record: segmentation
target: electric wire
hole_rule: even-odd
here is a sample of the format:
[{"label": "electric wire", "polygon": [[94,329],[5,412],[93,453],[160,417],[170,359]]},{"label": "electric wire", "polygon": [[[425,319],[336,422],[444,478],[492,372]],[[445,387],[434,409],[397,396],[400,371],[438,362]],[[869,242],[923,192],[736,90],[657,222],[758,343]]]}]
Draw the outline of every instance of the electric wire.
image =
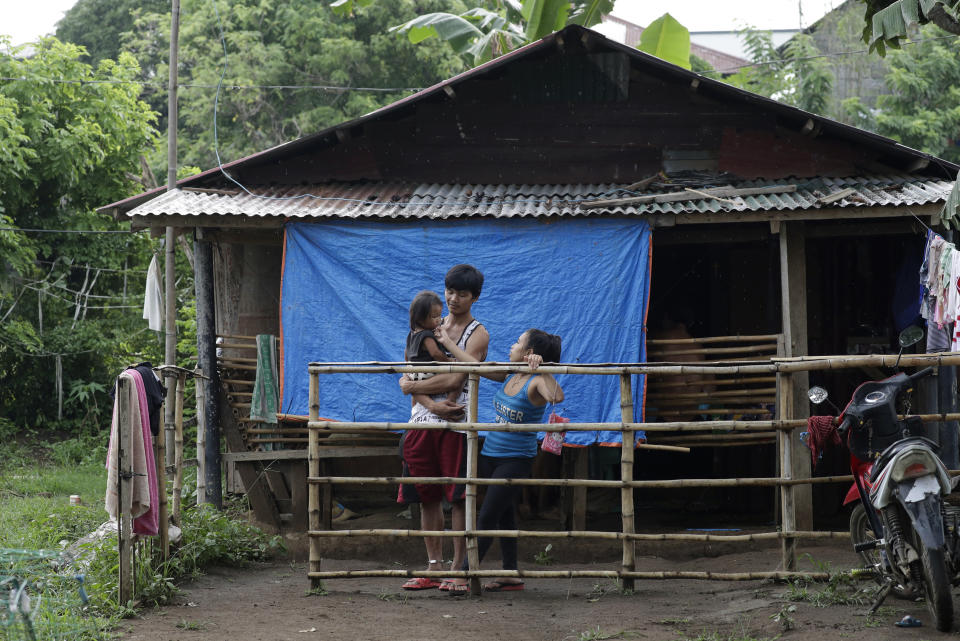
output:
[{"label": "electric wire", "polygon": [[[278,84],[274,85],[240,84],[183,83],[176,86],[180,88],[188,88],[248,90],[261,89],[286,90],[317,90],[343,93],[356,92],[392,93],[401,92],[418,92],[427,89],[423,87],[358,87],[335,85],[309,84]],[[124,85],[136,85],[161,89],[167,89],[167,83],[150,81],[108,79],[79,79],[17,76],[0,76],[0,81],[19,82],[27,81],[87,85],[107,84]],[[786,60],[782,59],[753,62],[739,66],[707,70],[702,74],[732,73],[741,69],[826,58],[837,58],[854,55],[869,54],[870,49],[860,49],[825,53]],[[950,35],[903,41],[900,46],[916,45],[925,42],[960,38],[960,35]]]}]

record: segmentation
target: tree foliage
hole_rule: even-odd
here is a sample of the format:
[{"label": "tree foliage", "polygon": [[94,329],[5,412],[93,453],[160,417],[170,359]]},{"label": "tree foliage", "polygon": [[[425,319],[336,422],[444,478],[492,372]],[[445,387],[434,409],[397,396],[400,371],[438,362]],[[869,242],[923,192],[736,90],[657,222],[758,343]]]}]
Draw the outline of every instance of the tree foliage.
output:
[{"label": "tree foliage", "polygon": [[77,0],[58,23],[55,35],[60,40],[85,47],[88,57],[87,62],[95,67],[102,59],[117,59],[121,51],[121,35],[132,30],[136,15],[141,12],[163,12],[170,6],[169,0]]},{"label": "tree foliage", "polygon": [[960,34],[960,21],[957,16],[960,11],[960,0],[874,0],[862,0],[866,8],[864,17],[865,23],[862,34],[863,41],[870,45],[870,51],[876,50],[881,56],[885,55],[886,48],[899,49],[902,43],[909,38],[910,31],[918,25],[933,24],[952,34]]},{"label": "tree foliage", "polygon": [[752,65],[740,69],[737,73],[719,78],[739,87],[815,113],[824,114],[827,108],[834,76],[825,58],[818,57],[820,52],[808,34],[797,34],[781,48],[774,47],[771,32],[748,29],[739,32]]},{"label": "tree foliage", "polygon": [[[207,87],[183,87],[179,93],[179,163],[207,168],[217,165],[214,147],[214,89],[223,73],[224,51],[220,38],[221,26],[227,52],[227,66],[217,112],[217,129],[221,159],[226,162],[360,116],[411,93],[406,89],[429,86],[464,69],[462,63],[449,49],[437,42],[418,47],[387,32],[390,26],[421,13],[463,6],[455,0],[393,0],[389,3],[353,3],[354,19],[339,19],[327,4],[297,0],[240,0],[218,4],[220,23],[210,0],[182,0],[181,11],[179,82]],[[131,34],[124,39],[126,48],[142,62],[144,79],[166,78],[170,13],[142,12],[136,19]],[[166,89],[152,88],[149,99],[160,114],[166,114]],[[165,159],[158,153],[150,164],[158,169],[165,166]],[[346,89],[282,88],[305,85],[321,85]],[[363,91],[350,88],[397,88],[393,91]],[[161,131],[167,125],[161,116]]]},{"label": "tree foliage", "polygon": [[876,108],[869,110],[857,96],[847,99],[844,104],[854,124],[892,138],[904,144],[956,162],[960,160],[960,63],[954,43],[936,38],[937,30],[935,26],[929,25],[920,30],[918,39],[912,46],[891,52],[887,57],[889,71],[885,80],[890,93],[878,97]]},{"label": "tree foliage", "polygon": [[[473,7],[460,13],[438,12],[420,15],[394,27],[390,30],[406,34],[411,43],[418,43],[435,37],[449,44],[468,66],[479,65],[521,46],[539,39],[570,24],[589,27],[599,23],[603,15],[612,12],[614,0],[488,0],[473,3]],[[360,0],[340,0],[334,3],[342,14],[348,14],[348,8],[361,4]],[[363,5],[372,4],[378,0],[364,0]]]},{"label": "tree foliage", "polygon": [[[122,227],[110,218],[96,213],[93,208],[131,194],[134,189],[129,174],[138,170],[140,155],[155,145],[154,115],[139,97],[139,86],[125,82],[136,78],[140,69],[130,54],[100,61],[95,69],[82,61],[84,49],[49,38],[32,46],[31,56],[16,48],[0,54],[0,76],[18,79],[0,81],[0,224],[0,332],[0,414],[23,425],[41,425],[57,418],[59,398],[55,392],[57,361],[62,367],[64,396],[69,392],[71,382],[92,382],[105,387],[117,364],[149,349],[150,335],[140,332],[139,314],[123,308],[141,296],[143,283],[123,272],[125,265],[138,264],[148,255],[150,241],[141,235],[37,233],[29,229],[114,231]],[[123,283],[129,284],[129,303],[122,300]],[[77,407],[75,417],[87,415]],[[141,289],[135,296],[133,282]]]}]

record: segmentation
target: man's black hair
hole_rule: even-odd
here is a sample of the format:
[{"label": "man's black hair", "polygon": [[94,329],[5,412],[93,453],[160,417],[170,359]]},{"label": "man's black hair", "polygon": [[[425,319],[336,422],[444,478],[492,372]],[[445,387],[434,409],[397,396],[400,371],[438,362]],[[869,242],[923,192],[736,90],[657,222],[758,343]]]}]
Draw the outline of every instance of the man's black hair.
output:
[{"label": "man's black hair", "polygon": [[480,296],[484,280],[483,274],[473,266],[468,264],[458,264],[451,268],[447,273],[445,279],[445,288],[452,290],[466,290],[470,291],[475,299]]}]

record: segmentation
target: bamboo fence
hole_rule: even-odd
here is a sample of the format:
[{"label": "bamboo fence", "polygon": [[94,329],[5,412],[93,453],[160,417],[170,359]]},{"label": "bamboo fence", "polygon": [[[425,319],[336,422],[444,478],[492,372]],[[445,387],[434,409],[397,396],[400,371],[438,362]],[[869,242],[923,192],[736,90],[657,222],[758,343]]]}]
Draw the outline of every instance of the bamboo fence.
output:
[{"label": "bamboo fence", "polygon": [[[794,489],[797,485],[853,482],[850,475],[810,478],[792,478],[793,432],[808,425],[793,406],[793,373],[859,367],[895,366],[899,357],[893,355],[775,358],[764,361],[731,361],[692,364],[668,363],[614,363],[542,365],[540,373],[617,376],[620,384],[621,423],[509,424],[477,422],[477,378],[481,373],[531,371],[515,363],[452,363],[428,365],[387,362],[309,363],[308,472],[308,535],[310,546],[309,578],[316,588],[322,579],[365,577],[469,577],[472,591],[479,591],[479,578],[513,576],[528,578],[607,577],[623,580],[625,588],[631,588],[635,580],[679,578],[725,580],[783,579],[797,577],[826,580],[828,574],[796,571],[796,545],[798,540],[850,538],[847,532],[797,531]],[[653,435],[664,432],[729,432],[670,437],[677,444],[708,442],[713,446],[776,442],[779,477],[764,478],[633,480],[633,454],[635,449],[687,450],[683,447],[644,443],[621,448],[621,480],[569,479],[497,479],[476,477],[477,437],[478,431],[532,432],[620,430],[626,443],[633,440],[634,432],[641,430]],[[337,422],[319,420],[318,376],[345,373],[396,374],[419,372],[468,374],[470,398],[466,423]],[[781,531],[737,535],[637,533],[634,511],[634,489],[688,487],[777,487],[779,492]],[[322,437],[340,432],[381,433],[408,429],[457,430],[467,433],[466,477],[381,477],[319,476]],[[376,529],[354,530],[325,530],[321,528],[320,491],[335,484],[388,485],[409,484],[466,484],[466,529],[440,531]],[[495,485],[619,488],[621,493],[621,532],[572,531],[476,530],[476,488]],[[633,421],[632,375],[677,376],[691,374],[726,375],[731,386],[735,381],[775,383],[777,418],[773,420],[678,421],[651,423]],[[329,571],[321,570],[321,538],[358,537],[466,537],[470,570],[465,572],[400,570]],[[618,570],[479,570],[475,543],[480,536],[528,538],[567,538],[621,541],[623,558]],[[716,542],[752,542],[771,540],[781,541],[781,571],[726,573],[696,572],[637,572],[634,545],[639,541]],[[902,355],[898,365],[905,367],[960,365],[960,353]],[[714,342],[746,342],[777,337],[720,337],[703,341],[690,340],[692,345]],[[925,422],[960,420],[960,413],[916,415]]]}]

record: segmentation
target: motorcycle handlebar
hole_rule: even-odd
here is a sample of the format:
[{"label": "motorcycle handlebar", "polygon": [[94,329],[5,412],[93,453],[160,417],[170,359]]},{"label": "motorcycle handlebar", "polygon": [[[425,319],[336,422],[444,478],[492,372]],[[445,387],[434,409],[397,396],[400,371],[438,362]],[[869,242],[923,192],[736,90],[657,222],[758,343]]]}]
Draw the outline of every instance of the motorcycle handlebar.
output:
[{"label": "motorcycle handlebar", "polygon": [[838,434],[841,438],[845,438],[850,426],[850,421],[849,417],[845,417],[837,429]]},{"label": "motorcycle handlebar", "polygon": [[935,368],[931,367],[927,367],[920,370],[914,374],[908,377],[911,382],[914,382],[918,380],[926,377],[933,374]]}]

